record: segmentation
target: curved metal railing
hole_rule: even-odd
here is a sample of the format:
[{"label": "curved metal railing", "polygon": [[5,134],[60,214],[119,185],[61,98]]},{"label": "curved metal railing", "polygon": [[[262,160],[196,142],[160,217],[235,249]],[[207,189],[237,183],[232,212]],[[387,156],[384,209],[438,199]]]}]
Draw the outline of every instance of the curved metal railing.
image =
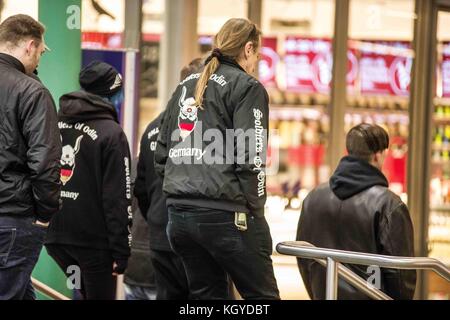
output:
[{"label": "curved metal railing", "polygon": [[[316,247],[307,242],[301,241],[291,241],[287,242],[282,242],[277,245],[276,250],[281,254],[316,260],[327,268],[327,277],[326,300],[337,300],[337,278],[339,274],[348,282],[374,299],[391,299],[388,296],[376,288],[370,285],[364,280],[344,266],[340,265],[340,263],[356,264],[369,266],[374,265],[385,268],[400,269],[425,269],[432,270],[448,281],[450,281],[450,269],[443,263],[437,259],[426,257],[404,257],[380,255]],[[343,273],[347,273],[346,277]],[[348,271],[354,274],[349,274]]]},{"label": "curved metal railing", "polygon": [[70,299],[64,295],[49,287],[43,283],[33,278],[31,278],[33,286],[36,290],[54,300],[72,300]]}]

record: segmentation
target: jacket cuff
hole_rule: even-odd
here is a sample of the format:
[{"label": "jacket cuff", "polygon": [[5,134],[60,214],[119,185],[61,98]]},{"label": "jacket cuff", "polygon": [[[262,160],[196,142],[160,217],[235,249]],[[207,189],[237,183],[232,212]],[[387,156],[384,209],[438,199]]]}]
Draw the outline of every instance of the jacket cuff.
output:
[{"label": "jacket cuff", "polygon": [[264,217],[265,210],[264,209],[264,208],[261,208],[257,209],[251,209],[251,214],[256,217]]}]

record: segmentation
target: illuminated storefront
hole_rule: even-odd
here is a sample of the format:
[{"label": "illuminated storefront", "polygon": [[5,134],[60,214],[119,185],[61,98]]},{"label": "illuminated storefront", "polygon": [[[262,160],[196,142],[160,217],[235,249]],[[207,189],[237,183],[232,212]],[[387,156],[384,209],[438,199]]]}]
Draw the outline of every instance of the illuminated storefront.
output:
[{"label": "illuminated storefront", "polygon": [[[226,0],[219,2],[215,0],[189,0],[196,4],[197,17],[181,17],[196,28],[198,41],[197,56],[211,48],[211,38],[228,18],[255,16],[263,31],[259,79],[265,85],[270,96],[271,155],[279,159],[277,172],[268,176],[267,183],[268,197],[266,214],[275,244],[281,241],[294,240],[302,202],[312,188],[327,181],[338,159],[345,154],[344,141],[346,132],[353,126],[362,122],[376,123],[387,129],[391,138],[391,145],[383,170],[389,181],[390,187],[409,206],[415,227],[416,255],[437,257],[450,266],[450,28],[450,13],[442,11],[425,21],[417,19],[434,9],[436,4],[448,4],[448,1],[427,0],[353,0],[337,2],[333,0]],[[162,61],[162,39],[164,35],[165,0],[143,0],[139,135],[163,108],[166,102],[161,97],[161,73],[166,62]],[[89,0],[83,0],[82,42],[84,48],[102,48],[119,49],[124,47],[124,12],[126,0],[97,1],[109,14],[97,12]],[[283,298],[307,298],[294,259],[274,254],[275,270]],[[430,273],[419,282],[418,297],[450,299],[450,286]],[[339,20],[348,15],[348,28],[336,30],[335,18]],[[16,12],[11,1],[6,1],[4,16]],[[345,71],[338,80],[333,78],[334,67]],[[28,13],[33,15],[33,3],[38,1],[30,1]],[[338,93],[332,88],[345,88]],[[437,42],[430,40],[436,35]]]}]

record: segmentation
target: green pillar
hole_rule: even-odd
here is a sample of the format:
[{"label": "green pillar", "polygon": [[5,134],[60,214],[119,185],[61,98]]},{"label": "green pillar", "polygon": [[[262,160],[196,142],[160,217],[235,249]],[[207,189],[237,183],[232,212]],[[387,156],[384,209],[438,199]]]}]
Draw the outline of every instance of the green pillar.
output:
[{"label": "green pillar", "polygon": [[50,91],[58,107],[59,99],[63,94],[79,89],[78,75],[81,67],[81,0],[39,0],[39,21],[46,26],[45,40],[47,45],[51,50],[45,53],[41,60],[39,68],[39,76],[45,85]]},{"label": "green pillar", "polygon": [[[39,0],[39,21],[46,26],[45,40],[47,45],[51,50],[45,53],[41,60],[38,70],[40,78],[46,87],[49,89],[58,108],[60,95],[79,89],[78,76],[81,65],[81,0]],[[66,277],[53,260],[48,255],[45,249],[43,249],[38,263],[33,272],[34,277],[49,286],[63,294],[71,298],[72,294],[66,285]],[[38,295],[38,299],[45,299],[43,295]]]}]

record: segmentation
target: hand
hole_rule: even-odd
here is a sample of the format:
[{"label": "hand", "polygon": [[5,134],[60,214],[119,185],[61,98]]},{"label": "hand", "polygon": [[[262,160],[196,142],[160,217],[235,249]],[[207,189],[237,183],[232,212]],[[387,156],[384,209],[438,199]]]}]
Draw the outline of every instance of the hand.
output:
[{"label": "hand", "polygon": [[114,260],[113,265],[113,271],[112,275],[115,276],[116,276],[120,275],[124,273],[127,267],[128,261],[126,260],[122,260],[115,262]]},{"label": "hand", "polygon": [[33,223],[39,226],[48,228],[50,222],[42,222],[38,220],[37,220]]},{"label": "hand", "polygon": [[116,272],[118,266],[116,262],[113,262],[113,264],[112,271],[113,269],[112,275],[114,276],[116,276],[120,275]]}]

